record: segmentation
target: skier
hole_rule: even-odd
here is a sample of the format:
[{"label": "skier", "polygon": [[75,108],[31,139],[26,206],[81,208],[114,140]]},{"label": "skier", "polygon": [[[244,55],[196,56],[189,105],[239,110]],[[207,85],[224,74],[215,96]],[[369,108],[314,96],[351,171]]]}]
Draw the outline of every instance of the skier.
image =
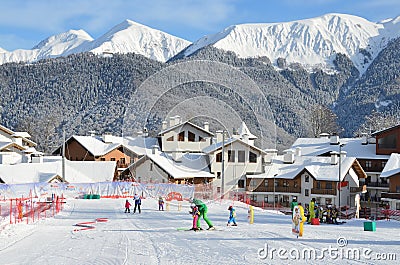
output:
[{"label": "skier", "polygon": [[141,213],[141,199],[139,195],[137,194],[135,194],[134,197],[135,205],[133,213],[135,213],[137,208],[138,208],[139,214]]},{"label": "skier", "polygon": [[312,199],[309,205],[309,216],[308,223],[311,223],[312,219],[315,218],[315,208],[314,210],[315,204],[315,198],[312,198]]},{"label": "skier", "polygon": [[193,221],[192,228],[189,230],[193,230],[195,231],[199,230],[198,225],[197,227],[197,222],[199,218],[200,213],[197,206],[195,205],[193,206],[191,206],[191,208],[192,210],[188,212],[192,215],[193,219]]},{"label": "skier", "polygon": [[298,205],[297,198],[295,197],[293,197],[290,207],[292,212],[293,212],[294,207]]},{"label": "skier", "polygon": [[300,217],[299,234],[300,238],[303,234],[303,230],[304,222],[306,222],[306,217],[304,215],[304,209],[301,203],[298,203],[298,207],[300,212]]},{"label": "skier", "polygon": [[190,202],[197,206],[200,213],[200,215],[197,221],[197,228],[198,230],[202,230],[201,226],[200,225],[200,217],[203,217],[204,220],[208,225],[209,226],[207,230],[213,230],[215,229],[213,225],[207,216],[208,209],[206,205],[201,200],[197,199],[191,199]]},{"label": "skier", "polygon": [[129,199],[126,199],[125,206],[125,213],[130,213],[130,209],[131,203],[127,200]]},{"label": "skier", "polygon": [[300,210],[298,206],[296,205],[293,210],[292,217],[293,215],[292,219],[293,225],[292,231],[298,238],[298,236],[300,232],[300,221],[301,217],[300,214]]},{"label": "skier", "polygon": [[160,195],[158,202],[159,207],[159,211],[162,211],[160,210],[164,211],[164,206],[163,208],[164,202],[164,201],[162,197]]},{"label": "skier", "polygon": [[229,219],[227,225],[228,227],[232,221],[233,222],[233,226],[237,226],[236,221],[235,219],[236,215],[235,209],[231,206],[229,206],[228,209],[230,212]]}]

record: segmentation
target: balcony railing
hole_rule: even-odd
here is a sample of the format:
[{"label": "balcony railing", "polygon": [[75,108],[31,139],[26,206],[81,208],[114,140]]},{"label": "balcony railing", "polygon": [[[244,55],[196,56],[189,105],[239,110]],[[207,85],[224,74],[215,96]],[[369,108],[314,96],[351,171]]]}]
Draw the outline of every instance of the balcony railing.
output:
[{"label": "balcony railing", "polygon": [[[275,187],[275,192],[278,193],[301,193],[301,188],[299,187],[287,187],[277,186],[279,187]],[[269,187],[262,186],[254,187],[248,186],[247,189],[247,191],[260,192],[274,192],[274,187],[267,186]]]},{"label": "balcony railing", "polygon": [[381,196],[381,198],[396,199],[400,200],[400,193],[382,193]]},{"label": "balcony railing", "polygon": [[322,189],[312,188],[311,191],[312,194],[331,195],[336,195],[336,189]]},{"label": "balcony railing", "polygon": [[379,187],[388,188],[389,186],[389,184],[388,183],[374,182],[368,182],[366,185],[369,187]]},{"label": "balcony railing", "polygon": [[350,187],[350,192],[353,193],[357,193],[362,192],[363,187]]}]

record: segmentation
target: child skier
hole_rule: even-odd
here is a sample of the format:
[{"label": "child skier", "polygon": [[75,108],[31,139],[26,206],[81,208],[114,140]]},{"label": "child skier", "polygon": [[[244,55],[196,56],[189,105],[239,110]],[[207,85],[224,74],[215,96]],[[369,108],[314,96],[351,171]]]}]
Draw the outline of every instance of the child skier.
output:
[{"label": "child skier", "polygon": [[159,207],[159,211],[164,211],[164,206],[163,208],[164,202],[164,201],[162,197],[160,195],[158,202]]},{"label": "child skier", "polygon": [[233,226],[237,226],[236,221],[235,219],[236,215],[235,209],[231,206],[229,206],[228,209],[230,212],[229,219],[227,225],[228,227],[233,221]]},{"label": "child skier", "polygon": [[191,229],[189,230],[193,230],[195,231],[200,229],[197,226],[197,222],[200,215],[200,213],[197,206],[195,205],[193,206],[191,206],[191,211],[188,212],[192,215],[193,219],[193,224]]},{"label": "child skier", "polygon": [[128,198],[125,203],[125,213],[130,213],[130,208],[131,204],[128,200]]}]

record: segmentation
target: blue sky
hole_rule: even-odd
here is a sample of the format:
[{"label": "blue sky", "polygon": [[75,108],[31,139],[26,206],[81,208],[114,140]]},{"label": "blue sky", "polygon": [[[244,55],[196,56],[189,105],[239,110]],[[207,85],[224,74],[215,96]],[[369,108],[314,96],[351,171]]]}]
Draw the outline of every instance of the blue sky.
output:
[{"label": "blue sky", "polygon": [[97,38],[125,19],[129,19],[191,41],[195,41],[202,36],[217,32],[233,24],[283,22],[315,17],[330,13],[343,13],[359,16],[374,22],[400,16],[400,5],[399,0],[262,0],[64,0],[2,0],[0,12],[0,47],[10,51],[17,49],[30,49],[47,37],[73,29],[83,29],[93,37]]}]

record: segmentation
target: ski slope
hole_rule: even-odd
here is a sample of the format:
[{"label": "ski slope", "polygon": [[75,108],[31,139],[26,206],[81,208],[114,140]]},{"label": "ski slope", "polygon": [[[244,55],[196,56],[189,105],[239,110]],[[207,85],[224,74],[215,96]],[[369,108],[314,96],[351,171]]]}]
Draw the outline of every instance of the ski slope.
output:
[{"label": "ski slope", "polygon": [[[247,220],[248,210],[245,204],[235,203],[238,227],[226,227],[229,212],[227,209],[231,202],[209,202],[209,217],[218,230],[212,231],[178,231],[177,228],[191,227],[192,220],[189,214],[189,203],[184,204],[179,212],[175,201],[170,206],[169,211],[159,212],[156,200],[150,199],[142,200],[142,214],[124,213],[124,199],[111,199],[87,200],[69,199],[61,213],[54,218],[44,219],[34,224],[7,225],[7,219],[2,220],[0,228],[0,264],[161,264],[318,264],[322,261],[326,264],[387,264],[397,264],[400,259],[400,221],[377,221],[377,232],[363,231],[363,220],[350,220],[342,225],[330,225],[324,224],[317,226],[305,225],[303,238],[296,239],[291,232],[291,217],[255,208],[255,223],[250,225]],[[361,251],[370,250],[369,256],[361,256],[358,260],[354,260],[355,255],[345,257],[326,252],[322,252],[325,248],[336,248],[340,251],[357,249]],[[307,249],[314,249],[318,255],[310,260],[302,259],[301,254],[296,258],[296,251],[300,253]],[[396,260],[375,260],[378,255],[386,254],[387,259],[390,253],[397,253]],[[79,222],[92,228],[76,226]],[[202,219],[204,229],[206,224]],[[99,222],[94,221],[99,218]]]}]

